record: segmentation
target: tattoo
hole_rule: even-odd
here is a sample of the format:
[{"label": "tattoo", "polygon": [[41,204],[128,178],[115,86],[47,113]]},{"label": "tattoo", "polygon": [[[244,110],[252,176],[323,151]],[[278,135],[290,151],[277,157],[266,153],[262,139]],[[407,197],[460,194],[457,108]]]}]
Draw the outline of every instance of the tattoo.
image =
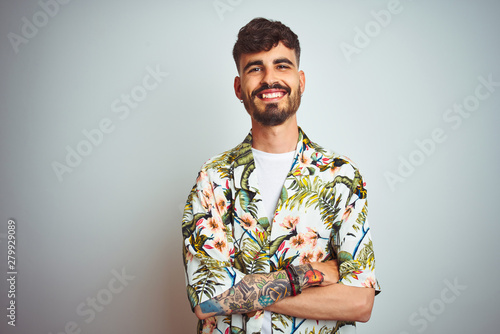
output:
[{"label": "tattoo", "polygon": [[324,276],[323,275],[320,271],[312,269],[312,270],[307,271],[304,276],[305,285],[310,286],[317,285],[321,284],[324,280]]},{"label": "tattoo", "polygon": [[259,300],[258,300],[261,305],[265,307],[272,305],[275,302],[271,297],[263,295],[259,297]]},{"label": "tattoo", "polygon": [[208,300],[203,303],[200,304],[200,307],[203,313],[210,313],[214,312],[218,313],[222,311],[222,309],[219,303],[215,301],[211,300]]},{"label": "tattoo", "polygon": [[[284,298],[292,295],[290,282],[287,275],[284,270],[266,274],[257,274],[247,275],[237,284],[222,294],[200,304],[200,307],[203,313],[215,313],[215,315],[228,315],[234,313],[247,313],[267,307]],[[317,270],[314,270],[310,264],[295,266],[300,282],[302,288],[319,285],[324,281],[324,274]]]},{"label": "tattoo", "polygon": [[300,279],[300,284],[303,289],[308,287],[320,285],[324,280],[324,274],[321,272],[312,268],[311,264],[305,264],[307,265],[303,265],[297,266],[295,267]]},{"label": "tattoo", "polygon": [[268,274],[259,274],[247,275],[235,286],[224,293],[200,304],[200,307],[203,313],[215,313],[215,315],[228,315],[234,313],[248,313],[256,310],[260,310],[275,303],[279,300],[291,295],[291,286],[285,271],[279,271]]},{"label": "tattoo", "polygon": [[238,284],[236,288],[241,292],[243,300],[244,299],[248,299],[248,297],[247,295],[252,292],[252,290],[250,286],[243,280],[240,283],[242,284]]},{"label": "tattoo", "polygon": [[246,313],[252,311],[253,309],[254,304],[251,299],[249,299],[245,301],[234,302],[230,302],[229,304],[229,308],[232,312],[230,313]]}]

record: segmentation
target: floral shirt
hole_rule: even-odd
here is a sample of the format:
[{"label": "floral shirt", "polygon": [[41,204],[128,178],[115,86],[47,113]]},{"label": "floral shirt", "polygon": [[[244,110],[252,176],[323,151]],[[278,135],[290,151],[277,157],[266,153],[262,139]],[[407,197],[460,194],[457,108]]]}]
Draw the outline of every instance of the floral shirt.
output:
[{"label": "floral shirt", "polygon": [[[284,184],[272,222],[266,217],[259,188],[252,151],[252,132],[237,147],[207,161],[199,172],[196,183],[188,197],[183,217],[184,257],[188,297],[192,307],[221,294],[239,282],[246,274],[267,273],[283,269],[288,264],[297,264],[334,259],[338,259],[341,284],[360,287],[373,287],[379,292],[379,286],[375,276],[375,261],[367,214],[366,185],[357,169],[350,160],[312,143],[299,127],[299,137],[295,157]],[[355,333],[355,322],[348,322],[304,319],[272,313],[272,327],[274,333]],[[260,333],[264,311],[259,311],[252,317],[243,314],[233,314],[229,316],[214,316],[198,323],[198,333]]]}]

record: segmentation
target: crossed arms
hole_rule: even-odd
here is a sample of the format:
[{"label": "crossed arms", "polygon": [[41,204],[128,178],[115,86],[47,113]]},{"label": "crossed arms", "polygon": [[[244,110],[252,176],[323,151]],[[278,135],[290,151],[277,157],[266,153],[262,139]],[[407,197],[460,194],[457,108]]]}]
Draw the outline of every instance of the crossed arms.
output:
[{"label": "crossed arms", "polygon": [[196,316],[202,320],[215,315],[228,315],[234,313],[250,313],[263,309],[274,312],[302,318],[321,320],[336,320],[365,322],[369,320],[373,305],[375,292],[374,288],[352,287],[337,283],[339,278],[338,268],[336,259],[325,262],[315,262],[309,265],[301,265],[296,267],[303,292],[296,296],[292,296],[290,282],[284,270],[273,272],[269,274],[252,274],[244,276],[240,282],[222,294],[204,302],[194,308]]},{"label": "crossed arms", "polygon": [[[313,256],[318,259],[310,265],[297,266],[303,293],[292,297],[290,281],[284,270],[278,270],[264,274],[244,274],[244,258],[254,262],[258,257],[258,249],[262,250],[268,237],[267,233],[245,209],[254,204],[247,192],[240,189],[237,194],[232,193],[230,186],[223,178],[214,180],[202,170],[189,198],[183,219],[184,255],[188,285],[188,296],[197,317],[202,320],[215,315],[248,314],[260,310],[265,310],[306,319],[367,322],[370,317],[377,283],[374,274],[374,263],[373,248],[369,232],[370,228],[366,220],[367,206],[364,193],[354,195],[352,187],[337,195],[337,200],[331,200],[335,207],[339,206],[341,210],[331,214],[340,217],[339,225],[331,226],[332,231],[338,234],[335,238],[341,241],[341,247],[335,251],[338,259],[322,262],[326,254]],[[305,226],[297,221],[284,221],[296,214],[291,213],[275,224],[283,231],[283,235],[270,241],[269,253],[277,259],[277,263],[291,257],[286,255],[288,247],[298,248],[299,238],[311,238],[310,243],[319,251],[326,249],[327,231],[320,231],[324,226]],[[240,252],[247,241],[255,247],[243,257]],[[310,281],[305,277],[322,276],[320,280]],[[296,235],[285,244],[284,238],[292,235],[292,231]],[[239,230],[232,230],[232,218]],[[231,196],[236,196],[234,202],[227,199]],[[278,268],[283,267],[282,261]]]}]

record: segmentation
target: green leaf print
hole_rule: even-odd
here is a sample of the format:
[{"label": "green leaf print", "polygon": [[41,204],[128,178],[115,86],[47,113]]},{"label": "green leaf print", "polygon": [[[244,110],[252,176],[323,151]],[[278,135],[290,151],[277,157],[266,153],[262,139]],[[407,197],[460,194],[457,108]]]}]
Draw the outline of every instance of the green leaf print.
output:
[{"label": "green leaf print", "polygon": [[276,252],[279,247],[285,239],[289,237],[288,233],[284,235],[280,236],[273,240],[270,245],[269,250],[269,256],[272,257]]},{"label": "green leaf print", "polygon": [[242,188],[248,189],[249,187],[249,179],[250,175],[255,169],[255,165],[253,161],[252,162],[245,166],[242,174],[241,183]]},{"label": "green leaf print", "polygon": [[195,289],[195,288],[192,287],[194,286],[188,285],[187,288],[188,297],[190,302],[192,306],[198,305],[199,303],[199,299]]}]

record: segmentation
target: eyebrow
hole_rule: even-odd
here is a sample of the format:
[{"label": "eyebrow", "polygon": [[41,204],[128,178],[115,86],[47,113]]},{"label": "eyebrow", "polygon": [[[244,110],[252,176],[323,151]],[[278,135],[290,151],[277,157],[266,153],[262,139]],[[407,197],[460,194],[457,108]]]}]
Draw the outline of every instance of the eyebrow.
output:
[{"label": "eyebrow", "polygon": [[273,62],[273,64],[277,64],[284,63],[294,66],[295,66],[294,63],[287,58],[278,58],[280,59],[275,59]]},{"label": "eyebrow", "polygon": [[263,61],[261,60],[255,60],[257,61],[252,61],[248,63],[247,64],[243,69],[243,71],[246,71],[249,67],[257,65],[263,65]]},{"label": "eyebrow", "polygon": [[[294,63],[287,58],[279,58],[272,61],[275,66],[276,64],[285,63],[291,65],[291,66],[295,66]],[[257,65],[263,65],[263,61],[261,60],[257,60],[247,63],[247,64],[243,69],[243,71],[246,71],[249,67]]]}]

